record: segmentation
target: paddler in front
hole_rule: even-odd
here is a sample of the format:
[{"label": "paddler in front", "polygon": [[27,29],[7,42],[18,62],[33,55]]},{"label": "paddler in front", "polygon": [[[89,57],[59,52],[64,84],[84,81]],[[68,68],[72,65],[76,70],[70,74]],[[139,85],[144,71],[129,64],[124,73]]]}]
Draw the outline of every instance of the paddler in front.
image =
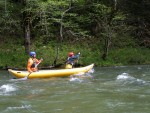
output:
[{"label": "paddler in front", "polygon": [[70,69],[73,68],[74,64],[78,61],[80,54],[80,53],[79,51],[77,55],[73,55],[75,54],[73,52],[69,52],[68,55],[68,57],[66,61],[66,66],[65,67],[66,69]]},{"label": "paddler in front", "polygon": [[30,73],[35,72],[38,70],[37,66],[41,61],[42,63],[43,59],[38,60],[36,57],[36,52],[33,51],[31,52],[30,53],[31,58],[28,59],[27,67],[27,71]]}]

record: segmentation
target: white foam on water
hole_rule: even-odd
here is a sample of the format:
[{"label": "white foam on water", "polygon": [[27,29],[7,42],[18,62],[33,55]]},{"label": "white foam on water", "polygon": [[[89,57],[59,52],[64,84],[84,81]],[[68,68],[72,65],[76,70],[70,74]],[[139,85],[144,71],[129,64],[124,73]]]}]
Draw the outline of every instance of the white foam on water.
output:
[{"label": "white foam on water", "polygon": [[72,82],[73,81],[82,82],[83,80],[83,78],[92,77],[91,73],[94,73],[94,68],[92,68],[92,69],[87,72],[88,73],[81,72],[77,74],[72,75],[70,76],[70,80],[68,80]]},{"label": "white foam on water", "polygon": [[13,92],[17,90],[18,88],[15,86],[11,84],[8,84],[0,86],[0,95],[9,95],[10,92]]},{"label": "white foam on water", "polygon": [[7,110],[11,110],[18,109],[27,109],[31,108],[31,105],[21,105],[23,106],[15,107],[7,107]]},{"label": "white foam on water", "polygon": [[95,71],[93,67],[92,69],[87,72],[89,73],[94,73]]},{"label": "white foam on water", "polygon": [[[1,113],[9,113],[7,112],[16,113],[20,113],[21,111],[25,110],[27,113],[30,112],[37,112],[35,111],[34,111],[31,109],[31,105],[22,105],[18,106],[12,106],[8,107],[4,110],[5,111]],[[20,111],[20,112],[19,112],[19,111]]]},{"label": "white foam on water", "polygon": [[131,76],[127,73],[123,73],[119,75],[118,75],[116,79],[122,81],[127,81],[131,83],[145,84],[146,84],[146,81],[139,79],[135,78]]},{"label": "white foam on water", "polygon": [[28,79],[29,78],[25,77],[24,78],[12,79],[9,80],[12,81],[14,82],[15,81],[24,81]]},{"label": "white foam on water", "polygon": [[79,78],[75,77],[71,77],[70,80],[71,82],[76,81],[81,82],[83,81]]},{"label": "white foam on water", "polygon": [[85,72],[85,77],[92,77],[92,73],[96,72],[95,71],[93,67],[91,70],[89,70],[86,74]]},{"label": "white foam on water", "polygon": [[135,79],[132,77],[128,75],[130,74],[126,73],[122,73],[122,74],[117,76],[117,80],[124,80],[131,79]]}]

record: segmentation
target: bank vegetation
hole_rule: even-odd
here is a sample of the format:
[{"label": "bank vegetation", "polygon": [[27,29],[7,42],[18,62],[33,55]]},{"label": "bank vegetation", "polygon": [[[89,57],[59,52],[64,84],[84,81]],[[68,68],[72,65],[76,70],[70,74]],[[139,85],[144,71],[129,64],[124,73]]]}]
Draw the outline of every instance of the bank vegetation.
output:
[{"label": "bank vegetation", "polygon": [[36,51],[38,58],[43,58],[44,60],[40,67],[46,67],[59,65],[63,65],[66,59],[67,55],[69,51],[73,51],[74,53],[81,52],[81,56],[77,64],[83,65],[87,65],[91,63],[95,63],[95,65],[100,66],[128,65],[135,64],[150,64],[150,6],[150,0],[82,0],[1,0],[0,3],[0,59],[0,68],[10,67],[25,68],[30,51]]}]

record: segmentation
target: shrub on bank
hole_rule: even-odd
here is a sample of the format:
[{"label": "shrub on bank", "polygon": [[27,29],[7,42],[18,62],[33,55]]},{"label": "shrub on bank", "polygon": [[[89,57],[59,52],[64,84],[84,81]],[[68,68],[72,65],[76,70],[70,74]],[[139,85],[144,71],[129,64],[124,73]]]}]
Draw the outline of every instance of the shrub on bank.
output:
[{"label": "shrub on bank", "polygon": [[[102,53],[100,50],[96,49],[94,51],[87,47],[77,46],[79,47],[74,46],[70,46],[64,45],[59,49],[58,59],[57,60],[57,64],[64,64],[67,57],[67,55],[69,51],[73,51],[75,54],[79,52],[80,50],[81,54],[78,63],[82,65],[87,65],[93,63],[97,66],[116,66],[123,65],[150,64],[150,54],[149,49],[144,48],[128,48],[112,49],[109,51],[107,59],[105,61],[101,58],[102,54]],[[26,55],[24,51],[24,47],[22,46],[15,46],[11,47],[9,46],[4,47],[6,48],[1,48],[0,51],[0,68],[3,69],[7,66],[13,68],[26,68],[27,61],[29,57],[29,55]],[[49,45],[45,46],[41,46],[36,48],[34,47],[33,46],[31,50],[36,51],[37,55],[37,58],[42,58],[45,60],[38,66],[41,67],[47,67],[53,65],[55,59],[57,54],[56,53],[56,48],[51,46],[52,45]]]}]

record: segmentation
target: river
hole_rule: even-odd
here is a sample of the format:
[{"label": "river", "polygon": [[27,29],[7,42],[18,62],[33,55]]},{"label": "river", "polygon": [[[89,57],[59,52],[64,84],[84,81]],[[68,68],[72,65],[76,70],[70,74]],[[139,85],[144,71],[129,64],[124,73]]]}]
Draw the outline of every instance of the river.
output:
[{"label": "river", "polygon": [[150,111],[150,65],[138,65],[134,66],[130,66],[108,67],[94,67],[93,73],[89,73],[79,78],[79,77],[52,78],[46,79],[29,79],[24,81],[14,80],[12,76],[6,71],[0,71],[0,113],[149,113]]}]

